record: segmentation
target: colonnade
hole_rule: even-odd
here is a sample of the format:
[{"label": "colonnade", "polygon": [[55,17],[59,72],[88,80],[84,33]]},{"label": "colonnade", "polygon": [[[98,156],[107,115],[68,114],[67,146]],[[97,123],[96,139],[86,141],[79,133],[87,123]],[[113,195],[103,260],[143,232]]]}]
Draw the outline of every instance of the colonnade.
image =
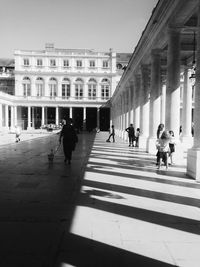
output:
[{"label": "colonnade", "polygon": [[[135,128],[140,128],[141,133],[140,140],[140,147],[151,153],[156,153],[156,134],[159,123],[163,123],[166,130],[173,130],[177,143],[177,150],[187,152],[187,174],[192,177],[200,181],[200,165],[197,163],[200,162],[200,1],[198,1],[198,24],[195,28],[197,39],[196,45],[197,49],[196,73],[194,106],[192,102],[192,90],[194,86],[189,78],[191,75],[191,64],[181,56],[181,33],[182,27],[170,25],[167,30],[167,49],[163,50],[155,46],[148,52],[150,60],[145,61],[143,55],[135,56],[136,60],[130,61],[126,71],[121,80],[111,100],[112,118],[112,122],[115,126],[117,134],[126,140],[125,130],[131,122]],[[194,123],[194,137],[193,139],[191,131],[192,123]],[[182,126],[182,132],[180,137],[180,126]],[[192,118],[192,108],[194,112],[194,118]],[[139,56],[143,59],[139,62]],[[180,95],[182,88],[182,100]]]},{"label": "colonnade", "polygon": [[[55,110],[55,116],[52,117],[52,121],[57,125],[61,122],[63,118],[64,117],[60,115],[60,111],[62,108],[66,108],[69,110],[68,114],[64,114],[67,116],[71,118],[73,118],[73,108],[77,108],[72,106],[67,107],[57,106],[19,106],[11,104],[1,104],[0,102],[0,129],[10,130],[14,129],[15,125],[21,126],[23,128],[25,127],[22,125],[23,120],[27,120],[27,125],[26,129],[34,129],[35,127],[35,122],[36,118],[34,110],[38,109],[38,107],[41,111],[41,114],[39,115],[41,123],[40,124],[41,126],[47,124],[48,124],[48,120],[47,109],[50,108],[54,108]],[[96,127],[99,128],[100,126],[100,108],[96,107]],[[91,107],[84,106],[80,108],[84,109],[83,110],[83,117],[82,115],[83,126],[85,124],[87,117],[86,110]],[[23,113],[21,109],[25,108],[27,112]]]}]

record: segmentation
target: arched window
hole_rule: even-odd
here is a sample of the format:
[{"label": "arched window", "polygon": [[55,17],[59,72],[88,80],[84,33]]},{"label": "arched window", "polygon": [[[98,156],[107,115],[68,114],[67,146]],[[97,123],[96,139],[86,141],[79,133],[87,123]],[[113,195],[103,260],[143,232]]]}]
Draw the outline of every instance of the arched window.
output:
[{"label": "arched window", "polygon": [[97,87],[97,83],[95,79],[91,78],[88,83],[88,99],[96,99]]},{"label": "arched window", "polygon": [[24,97],[31,96],[31,82],[29,77],[24,77],[22,83],[23,91],[23,95]]},{"label": "arched window", "polygon": [[44,82],[43,78],[39,77],[36,79],[36,95],[37,97],[41,97],[44,96]]},{"label": "arched window", "polygon": [[108,79],[107,78],[103,78],[105,79],[102,79],[101,84],[101,99],[104,100],[109,99],[110,95],[110,83]]},{"label": "arched window", "polygon": [[50,98],[58,96],[57,95],[57,80],[54,78],[50,78],[49,83],[49,92]]},{"label": "arched window", "polygon": [[75,99],[82,99],[83,97],[83,85],[84,83],[82,79],[78,78],[77,78],[75,82]]},{"label": "arched window", "polygon": [[68,98],[70,97],[71,93],[71,89],[70,80],[68,78],[64,78],[62,82],[62,98],[66,99],[65,98],[69,99]]}]

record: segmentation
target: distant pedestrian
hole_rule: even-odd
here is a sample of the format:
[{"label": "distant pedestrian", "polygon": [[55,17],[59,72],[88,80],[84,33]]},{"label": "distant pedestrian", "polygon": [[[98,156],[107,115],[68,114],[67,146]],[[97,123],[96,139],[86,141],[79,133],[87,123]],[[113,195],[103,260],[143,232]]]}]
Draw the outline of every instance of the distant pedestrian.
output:
[{"label": "distant pedestrian", "polygon": [[140,132],[140,128],[138,128],[136,129],[135,138],[135,146],[138,147],[139,147],[139,140]]},{"label": "distant pedestrian", "polygon": [[194,123],[192,121],[191,132],[193,138],[194,136]]},{"label": "distant pedestrian", "polygon": [[129,144],[129,148],[130,146],[134,147],[135,135],[135,130],[132,123],[131,125],[130,123],[130,126],[124,130],[128,132]]},{"label": "distant pedestrian", "polygon": [[182,134],[182,129],[183,131],[182,126],[182,124],[179,128],[179,134],[181,137]]},{"label": "distant pedestrian", "polygon": [[161,123],[158,125],[157,134],[156,132],[157,136],[157,138],[158,140],[161,136],[164,130],[164,125],[165,124]]},{"label": "distant pedestrian", "polygon": [[157,144],[157,148],[159,153],[158,156],[158,169],[160,169],[161,165],[161,160],[163,161],[166,167],[166,169],[168,169],[168,165],[169,149],[170,135],[168,131],[164,131],[159,139],[158,138]]},{"label": "distant pedestrian", "polygon": [[[160,138],[164,130],[164,124],[162,123],[161,122],[158,126],[156,134],[157,138],[157,143]],[[157,161],[156,165],[160,164],[159,163],[159,150],[158,150],[156,155],[157,159]]]},{"label": "distant pedestrian", "polygon": [[68,164],[71,164],[72,155],[72,151],[76,150],[75,149],[76,143],[78,142],[78,138],[75,130],[72,124],[72,120],[71,119],[67,119],[69,120],[66,120],[66,124],[64,124],[60,133],[59,141],[61,144],[61,140],[63,137],[63,148],[65,159],[64,161],[65,163],[68,162]]},{"label": "distant pedestrian", "polygon": [[170,164],[173,165],[174,163],[173,159],[173,155],[175,151],[175,140],[174,133],[171,129],[169,132],[170,136],[169,147],[169,152]]},{"label": "distant pedestrian", "polygon": [[15,134],[16,142],[19,142],[20,141],[21,129],[20,127],[16,125],[15,128]]},{"label": "distant pedestrian", "polygon": [[111,129],[110,134],[107,140],[106,141],[106,142],[110,142],[110,138],[112,137],[114,143],[115,141],[115,129],[113,124],[111,127]]}]

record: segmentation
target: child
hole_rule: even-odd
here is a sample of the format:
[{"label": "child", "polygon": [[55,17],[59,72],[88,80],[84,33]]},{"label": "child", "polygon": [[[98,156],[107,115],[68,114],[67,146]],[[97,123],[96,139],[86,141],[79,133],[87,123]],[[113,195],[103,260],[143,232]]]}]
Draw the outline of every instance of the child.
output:
[{"label": "child", "polygon": [[136,147],[139,147],[139,140],[140,132],[140,128],[138,128],[136,129],[135,140],[136,143],[135,144]]},{"label": "child", "polygon": [[175,151],[175,140],[174,133],[171,129],[169,132],[170,136],[169,147],[169,154],[171,165],[174,164],[173,159],[173,155]]},{"label": "child", "polygon": [[16,139],[16,142],[19,142],[20,140],[21,131],[20,127],[16,125],[15,127],[15,131],[16,137],[15,135]]},{"label": "child", "polygon": [[157,143],[158,155],[158,168],[159,170],[161,165],[161,161],[162,159],[165,164],[167,170],[168,168],[168,162],[169,148],[170,136],[168,131],[164,131],[159,139]]}]

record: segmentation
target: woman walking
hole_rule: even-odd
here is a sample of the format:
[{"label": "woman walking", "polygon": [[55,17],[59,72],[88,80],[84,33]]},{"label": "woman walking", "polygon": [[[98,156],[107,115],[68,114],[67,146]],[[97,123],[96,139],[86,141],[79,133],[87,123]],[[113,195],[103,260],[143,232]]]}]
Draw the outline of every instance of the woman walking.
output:
[{"label": "woman walking", "polygon": [[60,134],[59,141],[61,144],[61,140],[63,137],[63,149],[65,158],[64,162],[66,163],[67,161],[69,165],[70,163],[71,165],[72,151],[76,150],[75,149],[76,143],[78,142],[78,138],[74,128],[72,124],[72,120],[70,119],[69,118],[66,122],[66,124],[64,124]]}]

